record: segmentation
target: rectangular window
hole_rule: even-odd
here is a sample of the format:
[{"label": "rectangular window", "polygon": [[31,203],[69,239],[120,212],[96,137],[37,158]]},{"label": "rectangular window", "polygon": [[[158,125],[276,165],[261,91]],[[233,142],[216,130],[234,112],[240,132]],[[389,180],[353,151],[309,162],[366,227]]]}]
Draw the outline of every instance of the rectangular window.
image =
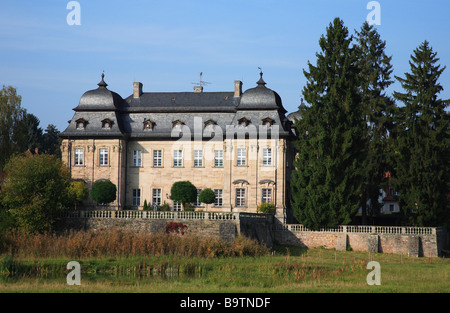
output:
[{"label": "rectangular window", "polygon": [[216,167],[223,167],[223,150],[215,150],[215,154],[214,165]]},{"label": "rectangular window", "polygon": [[390,204],[389,207],[390,212],[394,212],[394,204]]},{"label": "rectangular window", "polygon": [[176,167],[182,167],[182,150],[174,150],[173,153],[174,153],[173,158],[173,166]]},{"label": "rectangular window", "polygon": [[203,189],[197,189],[197,194],[196,203],[195,201],[194,206],[201,206],[201,202],[199,200],[199,196],[202,190]]},{"label": "rectangular window", "polygon": [[154,150],[153,153],[153,167],[162,167],[162,150]]},{"label": "rectangular window", "polygon": [[263,188],[262,191],[262,202],[272,202],[272,189],[268,188]]},{"label": "rectangular window", "polygon": [[132,205],[135,206],[139,206],[140,204],[140,195],[141,197],[140,189],[133,189],[132,201]]},{"label": "rectangular window", "polygon": [[194,150],[194,167],[202,167],[203,165],[202,150]]},{"label": "rectangular window", "polygon": [[133,151],[133,166],[138,167],[142,166],[141,165],[141,152],[140,150],[137,150]]},{"label": "rectangular window", "polygon": [[173,211],[181,211],[182,207],[182,204],[176,201],[173,201]]},{"label": "rectangular window", "polygon": [[263,149],[263,166],[271,166],[272,164],[272,149],[268,148],[267,149]]},{"label": "rectangular window", "polygon": [[99,163],[100,166],[107,166],[108,164],[108,149],[102,148],[104,149],[99,149],[99,154],[100,158]]},{"label": "rectangular window", "polygon": [[221,207],[223,204],[223,193],[222,189],[215,189],[214,192],[215,195],[214,206]]},{"label": "rectangular window", "polygon": [[155,204],[159,206],[160,204],[161,206],[161,189],[153,189],[152,200],[152,204],[155,205]]},{"label": "rectangular window", "polygon": [[237,151],[237,166],[245,166],[246,164],[246,149],[244,148],[238,148]]},{"label": "rectangular window", "polygon": [[236,206],[244,206],[246,205],[245,190],[244,188],[239,188],[237,189],[236,190]]},{"label": "rectangular window", "polygon": [[75,165],[78,165],[79,166],[83,165],[83,149],[75,149]]}]

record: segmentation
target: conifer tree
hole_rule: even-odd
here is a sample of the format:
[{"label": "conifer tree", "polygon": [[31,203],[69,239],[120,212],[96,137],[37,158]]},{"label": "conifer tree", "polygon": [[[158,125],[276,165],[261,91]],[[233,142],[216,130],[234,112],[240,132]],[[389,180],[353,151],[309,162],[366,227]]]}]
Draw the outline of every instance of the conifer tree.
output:
[{"label": "conifer tree", "polygon": [[352,38],[341,20],[337,17],[327,28],[326,36],[322,35],[319,41],[321,52],[316,54],[317,62],[315,66],[308,62],[309,72],[303,70],[308,82],[303,90],[304,99],[310,105],[299,107],[303,119],[295,121],[299,136],[296,145],[298,154],[294,163],[295,169],[292,179],[292,204],[294,215],[298,222],[312,229],[350,223],[360,204],[361,185],[363,180],[362,165],[366,151],[366,139],[364,135],[367,130],[362,115],[358,78],[357,55],[351,44]]},{"label": "conifer tree", "polygon": [[[362,209],[362,224],[367,224],[366,211],[374,215],[378,213],[381,206],[378,202],[379,190],[383,185],[386,176],[386,172],[391,171],[388,153],[388,137],[393,124],[393,117],[395,109],[395,103],[392,98],[386,94],[386,89],[394,82],[391,80],[392,68],[391,61],[392,57],[388,57],[385,52],[386,42],[381,40],[380,36],[375,27],[365,22],[362,26],[360,32],[356,32],[356,43],[355,47],[358,57],[357,65],[358,65],[360,77],[360,89],[362,100],[362,107],[364,111],[364,119],[368,126],[366,135],[368,142],[367,158],[364,163],[365,173],[365,180],[362,187],[361,207]],[[370,207],[366,208],[366,203],[370,198]]]},{"label": "conifer tree", "polygon": [[396,77],[406,93],[394,92],[394,98],[405,105],[400,107],[396,116],[395,141],[396,179],[395,183],[396,189],[399,193],[399,204],[403,214],[413,224],[419,226],[435,226],[449,224],[448,194],[450,189],[450,173],[449,158],[450,154],[449,131],[449,113],[444,110],[449,106],[450,100],[443,100],[437,97],[443,88],[438,81],[445,68],[437,64],[439,59],[428,42],[424,41],[411,55],[410,66],[410,72],[405,74],[405,78]]}]

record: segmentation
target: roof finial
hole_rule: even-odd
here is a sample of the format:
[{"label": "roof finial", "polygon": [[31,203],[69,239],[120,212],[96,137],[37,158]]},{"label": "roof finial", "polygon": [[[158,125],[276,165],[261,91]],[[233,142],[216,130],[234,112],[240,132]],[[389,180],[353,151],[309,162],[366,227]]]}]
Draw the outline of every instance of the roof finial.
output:
[{"label": "roof finial", "polygon": [[263,75],[263,73],[261,67],[258,67],[258,68],[260,71],[260,78],[258,82],[257,81],[258,86],[262,86],[266,85],[266,84],[262,77]]},{"label": "roof finial", "polygon": [[99,87],[104,87],[106,88],[108,86],[106,82],[104,80],[104,75],[105,77],[104,72],[103,70],[101,77],[102,77],[101,83],[100,81],[98,84]]}]

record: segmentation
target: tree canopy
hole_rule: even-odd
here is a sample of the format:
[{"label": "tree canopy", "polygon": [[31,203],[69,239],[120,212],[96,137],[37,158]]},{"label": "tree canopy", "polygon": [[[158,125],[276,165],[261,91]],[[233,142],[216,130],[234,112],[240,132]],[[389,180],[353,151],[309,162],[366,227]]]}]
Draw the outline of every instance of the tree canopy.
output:
[{"label": "tree canopy", "polygon": [[308,83],[303,90],[303,95],[309,106],[300,106],[302,119],[296,121],[298,139],[295,144],[298,152],[294,165],[296,169],[293,173],[291,182],[292,190],[292,204],[294,215],[299,222],[312,229],[350,223],[359,208],[362,181],[364,177],[362,167],[366,152],[367,140],[364,135],[367,127],[362,117],[361,97],[358,89],[359,81],[356,51],[351,47],[351,36],[341,20],[337,18],[328,26],[326,36],[321,37],[319,41],[321,52],[316,54],[317,58],[316,66],[308,62],[309,71],[303,71]]},{"label": "tree canopy", "polygon": [[90,196],[92,200],[99,204],[107,204],[112,202],[116,200],[116,195],[117,189],[116,185],[109,180],[103,180],[99,181],[96,181],[93,185],[91,189]]},{"label": "tree canopy", "polygon": [[28,231],[36,231],[40,232],[51,229],[55,217],[70,204],[68,193],[68,189],[70,182],[70,173],[68,169],[62,162],[62,161],[51,155],[41,154],[43,155],[23,155],[12,157],[4,168],[7,175],[1,189],[2,197],[1,195],[2,203],[10,213],[14,219],[18,227]]},{"label": "tree canopy", "polygon": [[410,72],[406,73],[404,78],[396,76],[405,92],[394,92],[394,97],[404,105],[398,109],[396,116],[396,126],[393,132],[394,141],[395,175],[394,185],[399,193],[399,204],[403,214],[409,222],[419,226],[425,226],[450,225],[449,220],[448,195],[450,188],[450,165],[449,114],[445,109],[450,105],[450,100],[443,100],[438,97],[443,88],[438,80],[446,67],[441,67],[438,63],[439,59],[428,42],[424,41],[411,55],[410,66]]},{"label": "tree canopy", "polygon": [[170,199],[179,202],[183,204],[183,208],[188,203],[196,202],[197,198],[197,188],[189,181],[178,181],[173,184],[171,188],[171,192]]}]

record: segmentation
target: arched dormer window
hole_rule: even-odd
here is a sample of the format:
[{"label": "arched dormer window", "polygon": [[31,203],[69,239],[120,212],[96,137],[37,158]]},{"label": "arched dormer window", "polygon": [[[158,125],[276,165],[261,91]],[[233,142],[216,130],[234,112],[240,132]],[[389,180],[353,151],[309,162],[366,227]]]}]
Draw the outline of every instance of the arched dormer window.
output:
[{"label": "arched dormer window", "polygon": [[238,125],[241,126],[245,127],[249,125],[250,121],[250,120],[245,117],[243,117],[238,120]]},{"label": "arched dormer window", "polygon": [[144,119],[143,125],[143,129],[146,130],[153,130],[153,128],[155,124],[154,122],[149,119]]},{"label": "arched dormer window", "polygon": [[178,120],[173,121],[172,123],[172,127],[175,128],[181,128],[181,127],[184,123],[180,120],[176,119]]},{"label": "arched dormer window", "polygon": [[108,118],[105,119],[104,118],[101,122],[102,124],[102,128],[105,129],[111,129],[113,122],[113,121]]},{"label": "arched dormer window", "polygon": [[76,123],[76,129],[81,129],[81,130],[86,128],[87,120],[83,119],[85,118],[80,118],[75,121]]},{"label": "arched dormer window", "polygon": [[262,124],[263,126],[267,126],[269,127],[273,125],[274,121],[272,118],[268,117],[267,117],[263,119],[262,120]]},{"label": "arched dormer window", "polygon": [[210,127],[210,128],[214,127],[214,125],[218,124],[215,122],[217,121],[215,121],[211,119],[207,120],[204,124],[205,128]]}]

